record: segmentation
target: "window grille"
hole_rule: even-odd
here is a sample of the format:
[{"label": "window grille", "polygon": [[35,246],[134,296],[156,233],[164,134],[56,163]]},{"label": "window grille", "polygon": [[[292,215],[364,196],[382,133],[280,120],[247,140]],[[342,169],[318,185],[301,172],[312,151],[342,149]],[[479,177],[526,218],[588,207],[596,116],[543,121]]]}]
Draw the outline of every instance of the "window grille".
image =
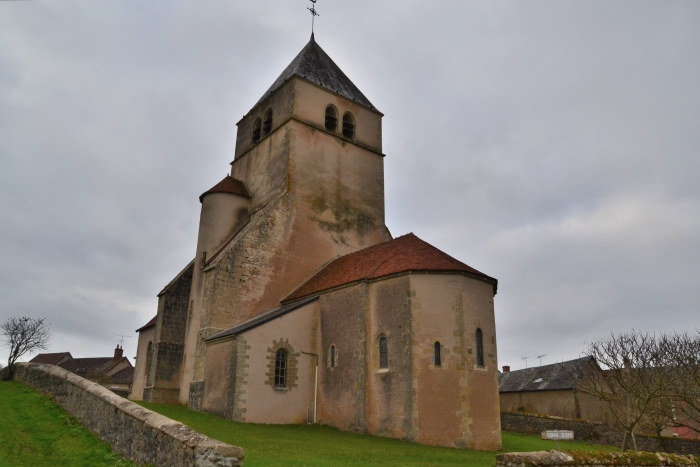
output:
[{"label": "window grille", "polygon": [[343,117],[343,137],[350,139],[354,139],[355,131],[355,125],[353,116],[349,113],[345,113]]},{"label": "window grille", "polygon": [[380,363],[380,368],[384,369],[388,369],[388,341],[386,337],[381,337],[379,341]]},{"label": "window grille", "polygon": [[434,364],[437,366],[441,365],[441,345],[439,341],[434,343]]},{"label": "window grille", "polygon": [[253,130],[252,141],[253,143],[257,143],[260,141],[261,137],[261,121],[259,118],[255,121]]},{"label": "window grille", "polygon": [[265,114],[263,124],[263,135],[266,136],[270,133],[272,126],[272,109],[268,109]]},{"label": "window grille", "polygon": [[483,334],[481,329],[477,329],[476,332],[477,366],[484,367],[484,362],[483,341]]},{"label": "window grille", "polygon": [[287,352],[281,349],[277,351],[276,355],[276,359],[274,381],[275,388],[286,388],[287,358]]},{"label": "window grille", "polygon": [[325,119],[325,129],[331,132],[335,132],[337,128],[337,113],[335,108],[331,104],[326,108]]}]

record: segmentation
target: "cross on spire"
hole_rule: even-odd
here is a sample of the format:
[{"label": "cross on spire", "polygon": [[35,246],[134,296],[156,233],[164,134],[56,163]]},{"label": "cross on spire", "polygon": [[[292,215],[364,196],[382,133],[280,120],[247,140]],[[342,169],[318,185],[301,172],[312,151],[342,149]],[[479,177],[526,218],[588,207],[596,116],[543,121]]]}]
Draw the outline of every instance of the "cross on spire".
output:
[{"label": "cross on spire", "polygon": [[310,12],[312,16],[312,36],[314,32],[314,20],[316,16],[320,16],[315,9],[315,5],[317,1],[318,0],[310,0],[312,4],[312,7],[307,7],[307,8]]}]

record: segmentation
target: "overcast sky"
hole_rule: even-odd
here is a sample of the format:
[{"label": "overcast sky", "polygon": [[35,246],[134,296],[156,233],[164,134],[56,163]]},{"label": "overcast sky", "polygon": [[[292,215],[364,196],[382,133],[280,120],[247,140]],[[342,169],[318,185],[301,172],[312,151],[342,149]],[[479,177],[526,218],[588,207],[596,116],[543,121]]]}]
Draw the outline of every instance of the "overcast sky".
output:
[{"label": "overcast sky", "polygon": [[[586,342],[632,328],[653,331],[694,330],[700,323],[700,1],[419,1],[319,0],[315,39],[384,115],[383,119],[387,223],[394,237],[411,232],[466,263],[500,280],[496,304],[499,364],[520,368],[535,364],[578,357]],[[156,314],[157,294],[194,256],[201,194],[226,175],[235,148],[236,124],[308,41],[311,23],[306,0],[113,0],[0,1],[0,321],[12,316],[46,317],[53,331],[51,351],[70,351],[74,357],[109,356],[123,333],[126,356],[136,355],[136,330]],[[0,362],[6,363],[7,349],[0,349]]]}]

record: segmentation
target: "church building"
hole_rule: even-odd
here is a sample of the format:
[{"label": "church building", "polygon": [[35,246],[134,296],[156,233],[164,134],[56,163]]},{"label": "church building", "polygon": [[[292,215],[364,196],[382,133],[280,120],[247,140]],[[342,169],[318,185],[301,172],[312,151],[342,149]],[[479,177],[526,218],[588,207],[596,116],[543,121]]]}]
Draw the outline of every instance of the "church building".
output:
[{"label": "church building", "polygon": [[382,115],[312,38],[237,126],[236,150],[229,175],[200,196],[201,212],[195,258],[160,292],[156,318],[141,328],[132,398],[161,403],[179,403],[236,421],[278,424],[320,423],[347,430],[434,445],[495,450],[501,446],[494,298],[498,281],[452,257],[411,234],[393,238],[385,224]]}]

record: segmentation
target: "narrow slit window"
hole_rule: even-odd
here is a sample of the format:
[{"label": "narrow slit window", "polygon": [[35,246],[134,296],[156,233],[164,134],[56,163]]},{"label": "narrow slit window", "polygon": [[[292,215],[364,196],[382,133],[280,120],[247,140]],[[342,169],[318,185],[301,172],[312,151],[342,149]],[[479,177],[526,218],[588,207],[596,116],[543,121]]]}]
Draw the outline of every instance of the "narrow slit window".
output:
[{"label": "narrow slit window", "polygon": [[276,359],[274,381],[275,388],[286,388],[287,358],[287,352],[284,350],[278,350],[276,354]]},{"label": "narrow slit window", "polygon": [[441,345],[439,341],[434,343],[434,363],[437,367],[441,365]]},{"label": "narrow slit window", "polygon": [[350,139],[354,139],[355,133],[355,124],[353,116],[349,113],[345,113],[343,117],[343,137]]},{"label": "narrow slit window", "polygon": [[380,366],[381,369],[388,369],[388,339],[384,336],[379,339]]},{"label": "narrow slit window", "polygon": [[335,345],[331,345],[330,350],[330,367],[334,369],[337,365],[337,349]]},{"label": "narrow slit window", "polygon": [[477,366],[484,367],[484,363],[483,340],[483,334],[480,328],[476,330],[476,342]]},{"label": "narrow slit window", "polygon": [[259,118],[255,121],[253,129],[252,141],[253,143],[257,143],[260,141],[261,137],[261,121]]},{"label": "narrow slit window", "polygon": [[334,132],[337,130],[337,112],[335,108],[331,105],[326,108],[325,119],[325,127],[327,131]]},{"label": "narrow slit window", "polygon": [[266,136],[269,134],[272,128],[273,115],[272,110],[271,108],[266,111],[264,118],[263,125],[263,135]]}]

